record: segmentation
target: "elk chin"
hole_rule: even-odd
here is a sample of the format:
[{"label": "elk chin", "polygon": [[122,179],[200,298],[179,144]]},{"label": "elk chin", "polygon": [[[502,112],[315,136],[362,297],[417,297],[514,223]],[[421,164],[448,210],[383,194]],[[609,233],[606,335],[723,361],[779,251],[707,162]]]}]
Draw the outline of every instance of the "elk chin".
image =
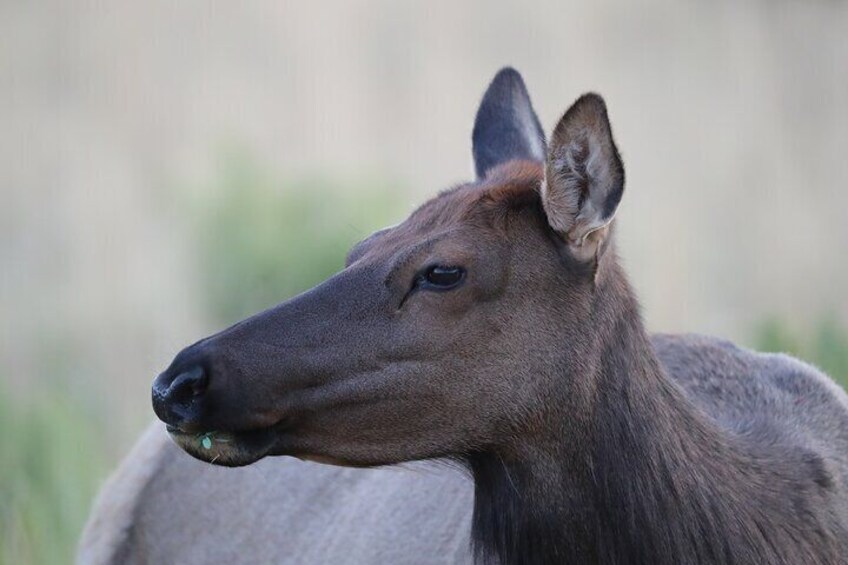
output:
[{"label": "elk chin", "polygon": [[302,461],[311,462],[327,465],[346,467],[363,468],[369,468],[374,467],[374,465],[347,460],[330,456],[320,455],[299,454],[293,456]]},{"label": "elk chin", "polygon": [[230,467],[236,467],[249,465],[267,456],[274,445],[275,441],[273,426],[254,430],[234,432],[214,431],[195,433],[185,432],[174,427],[167,425],[167,430],[173,441],[186,452],[197,459],[211,464]]}]

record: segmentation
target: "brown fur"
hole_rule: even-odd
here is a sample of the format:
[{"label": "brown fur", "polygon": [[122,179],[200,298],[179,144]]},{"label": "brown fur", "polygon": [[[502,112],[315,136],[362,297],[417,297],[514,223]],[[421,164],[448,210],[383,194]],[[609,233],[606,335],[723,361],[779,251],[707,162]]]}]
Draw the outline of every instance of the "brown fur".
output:
[{"label": "brown fur", "polygon": [[[196,458],[224,465],[246,465],[268,455],[290,455],[348,466],[374,466],[445,456],[468,467],[475,483],[473,538],[478,560],[508,563],[840,563],[848,551],[848,502],[844,453],[848,446],[848,412],[844,396],[830,389],[816,397],[821,420],[805,419],[785,391],[814,386],[799,374],[800,383],[785,382],[777,370],[768,370],[721,403],[722,391],[699,388],[712,375],[728,385],[749,375],[708,368],[721,357],[707,355],[701,380],[679,381],[667,372],[642,324],[637,302],[615,254],[613,218],[623,193],[624,174],[602,98],[583,95],[558,122],[544,163],[527,93],[514,70],[497,76],[482,102],[474,137],[479,181],[448,190],[422,206],[400,225],[373,235],[352,249],[345,269],[312,290],[185,349],[154,384],[154,407],[181,446]],[[216,430],[211,446],[199,442],[207,430]]]}]

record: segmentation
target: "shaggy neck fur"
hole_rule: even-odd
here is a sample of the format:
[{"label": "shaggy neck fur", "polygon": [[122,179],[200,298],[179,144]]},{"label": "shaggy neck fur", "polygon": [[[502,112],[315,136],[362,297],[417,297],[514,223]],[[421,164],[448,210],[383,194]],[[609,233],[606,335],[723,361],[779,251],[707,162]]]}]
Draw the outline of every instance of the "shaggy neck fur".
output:
[{"label": "shaggy neck fur", "polygon": [[[834,522],[824,499],[830,478],[807,453],[779,446],[767,430],[726,431],[687,399],[683,390],[665,374],[642,327],[636,302],[619,272],[598,292],[615,293],[597,302],[592,319],[610,321],[600,330],[590,377],[594,385],[585,415],[556,409],[558,437],[533,437],[515,449],[471,455],[469,463],[475,482],[473,541],[479,563],[641,563],[664,564],[695,563],[838,563],[846,547],[826,533]],[[551,399],[547,401],[568,405],[568,398]]]}]

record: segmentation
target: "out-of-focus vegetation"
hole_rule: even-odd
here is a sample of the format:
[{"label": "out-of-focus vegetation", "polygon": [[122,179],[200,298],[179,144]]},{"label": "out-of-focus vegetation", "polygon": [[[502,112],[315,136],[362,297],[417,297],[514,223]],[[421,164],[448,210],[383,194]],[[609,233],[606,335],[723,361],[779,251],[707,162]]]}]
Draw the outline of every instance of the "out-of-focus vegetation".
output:
[{"label": "out-of-focus vegetation", "polygon": [[216,184],[202,191],[204,195],[214,195],[194,204],[191,216],[197,219],[193,229],[196,238],[204,306],[217,323],[231,323],[309,288],[342,268],[345,256],[352,244],[387,224],[396,223],[403,212],[399,194],[405,194],[384,180],[358,180],[355,185],[341,187],[319,177],[302,178],[296,181],[278,182],[242,153],[232,153],[226,158]]},{"label": "out-of-focus vegetation", "polygon": [[[313,178],[279,183],[244,158],[230,156],[213,186],[199,187],[197,199],[188,199],[184,216],[194,220],[185,233],[193,242],[198,291],[195,296],[214,325],[222,327],[312,286],[342,267],[346,252],[352,243],[401,216],[400,196],[384,182],[358,180],[354,185]],[[108,428],[110,406],[87,405],[86,401],[85,390],[57,392],[56,382],[74,382],[60,352],[46,353],[45,373],[34,380],[42,385],[19,400],[0,378],[0,565],[71,563],[78,538],[97,489],[129,445],[115,445]]]},{"label": "out-of-focus vegetation", "polygon": [[848,332],[834,317],[825,316],[811,329],[806,332],[775,317],[765,320],[755,332],[754,348],[762,351],[787,353],[816,365],[844,387],[848,387]]},{"label": "out-of-focus vegetation", "polygon": [[98,422],[70,394],[60,394],[43,387],[25,401],[12,400],[5,390],[0,390],[0,469],[0,563],[10,565],[34,563],[69,563],[81,527],[84,522],[92,498],[107,468],[102,422]]}]

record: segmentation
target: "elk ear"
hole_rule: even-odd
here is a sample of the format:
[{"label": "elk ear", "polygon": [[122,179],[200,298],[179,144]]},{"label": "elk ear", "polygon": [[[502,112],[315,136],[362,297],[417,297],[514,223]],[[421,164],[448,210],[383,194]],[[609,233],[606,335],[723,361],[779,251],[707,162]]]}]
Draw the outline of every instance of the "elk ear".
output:
[{"label": "elk ear", "polygon": [[545,158],[545,136],[531,103],[526,87],[520,74],[514,69],[507,67],[500,70],[494,78],[486,91],[476,115],[472,137],[472,147],[475,169],[478,179],[483,179],[491,169],[500,164],[514,159],[533,160],[543,163]]},{"label": "elk ear", "polygon": [[543,206],[550,226],[565,240],[573,254],[581,260],[597,259],[609,234],[610,226],[623,193],[624,183],[623,166],[614,142],[604,101],[599,95],[589,93],[579,98],[562,117],[553,133],[547,160],[542,195]]}]

